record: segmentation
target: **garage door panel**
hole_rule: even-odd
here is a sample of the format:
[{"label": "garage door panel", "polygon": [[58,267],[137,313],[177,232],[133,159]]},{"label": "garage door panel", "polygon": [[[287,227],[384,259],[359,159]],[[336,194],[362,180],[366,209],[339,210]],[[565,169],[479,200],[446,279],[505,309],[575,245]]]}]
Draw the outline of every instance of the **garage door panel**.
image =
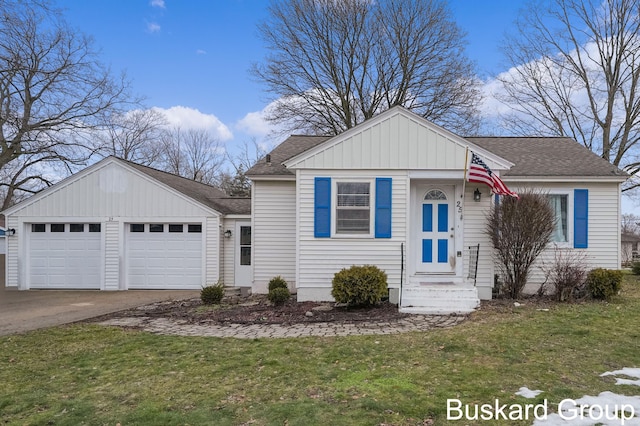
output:
[{"label": "garage door panel", "polygon": [[64,225],[65,232],[50,232],[50,225],[46,223],[45,232],[28,232],[29,284],[31,288],[82,289],[100,289],[102,257],[101,236],[99,232],[90,233],[86,232],[69,232],[69,224]]},{"label": "garage door panel", "polygon": [[[164,232],[149,232],[149,225],[145,224],[145,232],[130,232],[130,227],[126,225],[126,243],[127,281],[128,288],[137,289],[201,289],[203,256],[202,251],[202,233],[168,232],[169,228],[168,224],[163,225]],[[183,229],[187,229],[186,224]]]}]

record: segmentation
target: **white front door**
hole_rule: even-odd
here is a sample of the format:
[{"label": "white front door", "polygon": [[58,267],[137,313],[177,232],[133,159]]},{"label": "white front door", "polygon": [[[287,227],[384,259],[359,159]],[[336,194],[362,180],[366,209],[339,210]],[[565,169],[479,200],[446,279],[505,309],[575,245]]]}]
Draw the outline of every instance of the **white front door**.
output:
[{"label": "white front door", "polygon": [[237,221],[235,228],[235,286],[251,286],[252,282],[252,244],[251,221]]},{"label": "white front door", "polygon": [[419,219],[417,229],[417,242],[416,246],[417,260],[416,272],[423,273],[453,273],[455,268],[454,219],[454,187],[449,185],[440,185],[438,186],[428,186],[418,189],[416,206],[419,210]]}]

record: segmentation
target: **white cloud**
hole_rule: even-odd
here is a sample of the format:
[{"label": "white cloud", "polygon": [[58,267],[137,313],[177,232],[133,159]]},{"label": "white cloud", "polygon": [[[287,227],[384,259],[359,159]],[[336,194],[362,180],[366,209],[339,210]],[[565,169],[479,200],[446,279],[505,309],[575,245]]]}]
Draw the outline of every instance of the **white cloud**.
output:
[{"label": "white cloud", "polygon": [[165,9],[165,1],[163,0],[151,0],[150,3],[151,6],[160,8]]},{"label": "white cloud", "polygon": [[221,141],[225,141],[233,139],[233,135],[230,129],[213,114],[205,114],[196,109],[182,106],[174,106],[168,109],[156,107],[152,108],[164,114],[170,127],[177,126],[183,129],[202,129],[210,131],[216,137]]},{"label": "white cloud", "polygon": [[160,32],[161,28],[162,27],[158,24],[154,22],[148,22],[147,25],[147,31],[150,33],[155,33]]},{"label": "white cloud", "polygon": [[205,55],[208,53],[205,50],[201,49],[197,49],[196,52],[197,55]]},{"label": "white cloud", "polygon": [[269,134],[273,130],[273,126],[265,119],[265,109],[259,111],[247,113],[244,117],[237,122],[236,127],[249,135],[259,137],[263,137]]}]

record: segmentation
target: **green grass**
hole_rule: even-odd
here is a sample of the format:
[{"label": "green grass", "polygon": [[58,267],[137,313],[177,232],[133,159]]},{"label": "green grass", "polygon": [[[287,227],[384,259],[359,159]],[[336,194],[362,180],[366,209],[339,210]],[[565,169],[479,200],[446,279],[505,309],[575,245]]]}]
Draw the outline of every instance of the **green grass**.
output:
[{"label": "green grass", "polygon": [[[546,397],[554,410],[559,400],[597,394],[606,390],[632,395],[640,393],[637,387],[615,386],[613,377],[599,377],[601,373],[626,367],[640,367],[640,283],[637,276],[626,275],[623,294],[609,303],[597,302],[573,305],[555,305],[547,312],[528,306],[475,313],[472,319],[452,329],[388,336],[245,340],[164,336],[92,325],[74,325],[0,338],[0,424],[35,425],[237,425],[241,424],[262,425],[379,425],[418,425],[431,418],[438,425],[475,423],[446,421],[446,399],[458,398],[467,404],[492,403],[496,398],[507,404],[540,403]],[[513,395],[522,386],[546,391],[535,399],[529,400]]]}]

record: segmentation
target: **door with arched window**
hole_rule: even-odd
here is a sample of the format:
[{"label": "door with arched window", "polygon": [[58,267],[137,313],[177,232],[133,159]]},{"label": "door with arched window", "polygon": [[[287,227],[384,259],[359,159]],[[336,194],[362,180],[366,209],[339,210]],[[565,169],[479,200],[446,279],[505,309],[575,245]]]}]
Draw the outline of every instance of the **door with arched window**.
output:
[{"label": "door with arched window", "polygon": [[454,208],[453,204],[454,194],[454,186],[444,186],[428,187],[417,194],[421,197],[421,206],[417,249],[418,255],[417,272],[428,273],[454,273],[455,261],[454,226]]}]

